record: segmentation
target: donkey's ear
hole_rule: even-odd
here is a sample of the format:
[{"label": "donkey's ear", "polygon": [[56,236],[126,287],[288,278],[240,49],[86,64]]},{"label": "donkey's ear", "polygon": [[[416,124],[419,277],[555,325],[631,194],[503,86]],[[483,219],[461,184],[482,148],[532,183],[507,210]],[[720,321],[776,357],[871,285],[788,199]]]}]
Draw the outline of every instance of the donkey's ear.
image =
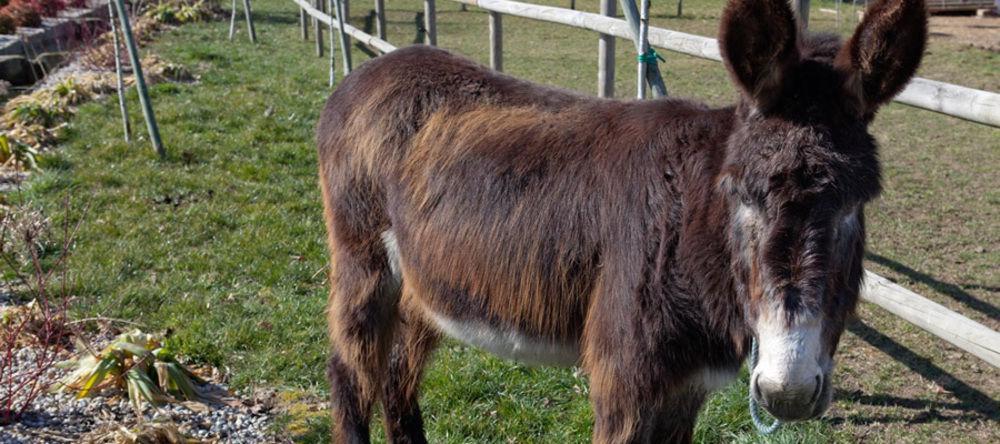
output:
[{"label": "donkey's ear", "polygon": [[838,53],[835,66],[847,74],[847,91],[857,95],[861,101],[863,113],[870,114],[900,92],[916,71],[920,63],[927,40],[927,14],[924,0],[878,0],[869,9],[854,34]]},{"label": "donkey's ear", "polygon": [[799,60],[798,43],[798,26],[787,0],[730,0],[722,16],[719,41],[722,57],[731,76],[742,92],[760,108],[767,109],[780,94],[782,84],[791,66]]}]

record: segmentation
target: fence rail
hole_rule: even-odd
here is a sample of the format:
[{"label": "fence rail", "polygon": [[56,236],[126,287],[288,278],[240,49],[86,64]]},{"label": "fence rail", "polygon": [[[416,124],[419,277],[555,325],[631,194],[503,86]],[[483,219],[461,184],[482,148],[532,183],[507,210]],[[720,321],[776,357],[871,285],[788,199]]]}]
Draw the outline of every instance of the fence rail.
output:
[{"label": "fence rail", "polygon": [[[345,22],[343,26],[343,32],[368,46],[375,49],[384,54],[396,50],[397,47],[384,40],[366,33],[362,30],[350,25]],[[324,12],[319,10],[304,0],[291,0],[309,15],[320,22],[335,29],[340,30],[340,26],[336,19]]]},{"label": "fence rail", "polygon": [[[1000,127],[1000,94],[922,78],[914,78],[903,92],[894,99],[898,102],[979,123]],[[478,7],[484,10],[591,30],[599,33],[631,40],[632,36],[627,21],[597,14],[506,0],[452,0],[457,2]],[[650,26],[648,37],[650,45],[676,52],[716,61],[722,60],[716,39]]]},{"label": "fence rail", "polygon": [[[950,310],[866,269],[862,298],[982,359],[993,366],[1000,367],[1000,333]],[[461,3],[475,6],[490,12],[491,66],[502,69],[502,39],[501,14],[512,15],[571,26],[631,40],[631,32],[626,21],[601,15],[505,0],[452,0]],[[908,86],[895,100],[910,105],[1000,128],[1000,94],[915,77]],[[722,59],[715,39],[650,26],[648,35],[649,43],[654,46],[697,57],[718,61]],[[345,33],[384,54],[398,49],[388,42],[345,23],[343,27]],[[312,6],[305,0],[292,0],[305,12],[320,22],[339,30],[338,21]],[[599,74],[599,79],[613,78],[614,63],[608,60],[613,54],[602,53],[600,67],[607,70]],[[600,80],[599,91],[606,95],[606,81]],[[429,3],[433,8],[433,1],[425,1],[425,8]]]}]

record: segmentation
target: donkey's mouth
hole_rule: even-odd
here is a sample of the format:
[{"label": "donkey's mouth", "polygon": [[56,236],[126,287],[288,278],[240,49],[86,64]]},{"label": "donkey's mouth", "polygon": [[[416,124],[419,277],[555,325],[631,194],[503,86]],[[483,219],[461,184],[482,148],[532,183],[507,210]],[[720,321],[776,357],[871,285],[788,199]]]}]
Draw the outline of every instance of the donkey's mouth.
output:
[{"label": "donkey's mouth", "polygon": [[816,375],[811,390],[766,391],[762,392],[762,386],[767,387],[768,382],[760,380],[759,374],[752,379],[752,395],[772,416],[783,421],[798,421],[811,419],[821,416],[829,407],[831,399],[831,387],[828,375]]}]

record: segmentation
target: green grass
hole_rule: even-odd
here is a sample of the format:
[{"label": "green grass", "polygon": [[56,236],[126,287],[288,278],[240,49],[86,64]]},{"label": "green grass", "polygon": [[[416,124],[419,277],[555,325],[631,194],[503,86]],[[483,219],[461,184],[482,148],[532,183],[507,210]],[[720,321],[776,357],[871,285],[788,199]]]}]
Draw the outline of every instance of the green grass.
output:
[{"label": "green grass", "polygon": [[[83,106],[69,128],[64,148],[42,158],[44,171],[28,184],[24,197],[58,219],[64,198],[88,207],[71,263],[79,315],[100,315],[138,320],[151,329],[173,329],[171,345],[191,358],[230,370],[235,387],[266,383],[322,395],[325,390],[325,248],[313,142],[313,126],[327,94],[327,58],[316,58],[313,43],[300,40],[295,9],[285,0],[260,0],[254,4],[260,45],[252,47],[241,33],[233,43],[226,40],[226,22],[190,25],[164,34],[150,49],[170,60],[187,65],[202,78],[197,84],[160,84],[151,91],[169,157],[158,161],[144,138],[128,146],[121,139],[116,103],[109,99]],[[892,104],[876,120],[873,131],[882,143],[886,177],[886,195],[869,209],[870,251],[879,258],[869,266],[966,315],[997,328],[1000,246],[997,212],[999,201],[1000,130]],[[998,371],[982,363],[978,373],[968,369],[978,361],[868,305],[862,312],[864,320],[931,363],[918,363],[918,372],[884,355],[862,336],[846,334],[836,403],[829,419],[790,426],[765,441],[752,431],[745,401],[746,377],[717,394],[707,404],[695,435],[701,442],[991,441],[998,436],[997,416],[945,382],[943,393],[927,389],[934,367],[962,379],[989,398],[1000,396]],[[449,342],[438,351],[424,383],[423,410],[432,442],[585,442],[592,423],[585,381],[568,369],[528,368]],[[512,75],[587,92],[596,90],[596,36],[590,32],[509,17],[505,24],[505,66]],[[1000,60],[995,53],[934,43],[920,75],[997,91],[1000,87]],[[668,53],[664,72],[671,94],[723,105],[736,97],[721,64]],[[486,63],[488,55],[486,14],[459,11],[456,3],[440,2],[438,44]],[[683,18],[673,18],[675,3],[655,3],[653,25],[714,37],[722,1],[688,1]],[[421,3],[410,0],[389,3],[389,39],[401,45],[414,39],[413,19]],[[634,53],[630,42],[617,40],[617,93],[624,98],[634,94]],[[308,420],[297,438],[303,441],[328,440],[329,421],[321,417]],[[918,402],[864,403],[844,395],[852,390]],[[814,16],[813,28],[837,31],[836,23]],[[368,5],[353,4],[354,23],[360,26]],[[134,96],[131,115],[138,135],[143,131]],[[596,0],[580,0],[579,10],[597,11]],[[929,408],[944,419],[920,420]],[[848,33],[854,22],[847,19],[838,31]],[[368,57],[355,47],[356,64]]]}]

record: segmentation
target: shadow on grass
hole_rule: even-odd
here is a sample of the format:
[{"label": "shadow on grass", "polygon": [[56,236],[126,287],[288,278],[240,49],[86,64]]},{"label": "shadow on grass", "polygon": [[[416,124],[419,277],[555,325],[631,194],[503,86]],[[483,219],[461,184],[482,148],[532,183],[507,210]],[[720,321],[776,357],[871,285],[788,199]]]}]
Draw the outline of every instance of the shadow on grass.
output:
[{"label": "shadow on grass", "polygon": [[[893,406],[914,409],[929,409],[914,417],[887,416],[881,415],[875,416],[855,417],[839,420],[859,424],[897,422],[920,423],[939,421],[970,420],[992,420],[1000,416],[1000,407],[991,397],[961,381],[928,359],[917,354],[892,339],[860,321],[849,323],[848,330],[921,376],[936,383],[959,399],[958,403],[944,404],[925,400],[902,398],[889,395],[870,395],[859,392],[848,392],[838,394],[845,399],[862,404],[878,406]],[[939,414],[935,407],[947,408],[966,412],[957,416]]]},{"label": "shadow on grass", "polygon": [[[263,23],[284,25],[297,24],[299,23],[299,16],[282,12],[263,12],[253,11],[253,18],[255,23]],[[244,18],[242,13],[237,13],[237,21],[243,20]]]},{"label": "shadow on grass", "polygon": [[[931,276],[908,267],[896,261],[874,253],[867,253],[866,258],[871,261],[882,265],[915,281],[926,285],[937,291],[950,297],[968,307],[979,312],[993,320],[1000,320],[1000,308],[999,308],[968,293],[962,286],[940,281]],[[998,291],[998,288],[982,286],[968,286],[988,291]]]}]

